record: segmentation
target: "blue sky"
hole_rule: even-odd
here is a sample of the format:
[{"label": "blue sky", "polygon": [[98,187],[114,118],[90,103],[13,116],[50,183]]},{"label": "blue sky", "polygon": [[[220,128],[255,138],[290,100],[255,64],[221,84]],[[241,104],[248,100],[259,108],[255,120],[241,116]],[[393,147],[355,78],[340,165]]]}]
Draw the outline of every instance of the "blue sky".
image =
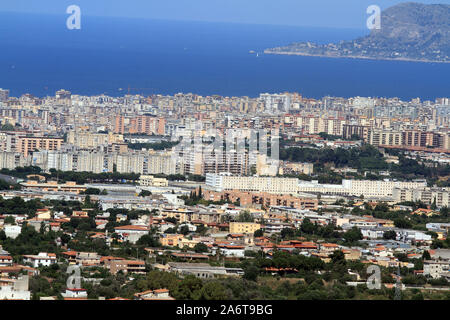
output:
[{"label": "blue sky", "polygon": [[[383,9],[398,3],[407,1],[391,0],[119,0],[0,0],[0,12],[5,11],[46,14],[65,14],[66,8],[71,4],[79,5],[83,15],[94,16],[141,18],[178,20],[184,20],[265,24],[343,28],[364,28],[367,19],[366,8],[370,5],[377,4]],[[450,0],[422,0],[421,3],[441,3],[450,4]]]}]

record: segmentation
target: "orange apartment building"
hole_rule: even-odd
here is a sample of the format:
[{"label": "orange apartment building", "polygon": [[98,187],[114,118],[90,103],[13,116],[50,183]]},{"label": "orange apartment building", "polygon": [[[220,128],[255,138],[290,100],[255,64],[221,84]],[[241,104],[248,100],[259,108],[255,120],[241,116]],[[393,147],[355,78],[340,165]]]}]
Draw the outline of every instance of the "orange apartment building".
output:
[{"label": "orange apartment building", "polygon": [[26,157],[30,153],[34,151],[41,150],[60,150],[63,142],[63,138],[49,137],[28,137],[22,136],[18,138],[16,147],[18,152],[23,153]]},{"label": "orange apartment building", "polygon": [[124,117],[125,116],[120,115],[116,115],[114,121],[114,133],[124,134],[125,132],[125,127],[124,122],[125,124]]},{"label": "orange apartment building", "polygon": [[209,190],[202,190],[203,198],[210,201],[220,201],[239,202],[241,206],[262,205],[266,207],[277,206],[284,206],[299,209],[306,209],[317,210],[318,206],[318,200],[315,198],[303,198],[286,195],[282,195],[267,193],[256,193],[236,191],[237,190],[229,191],[217,192]]},{"label": "orange apartment building", "polygon": [[165,118],[158,118],[151,116],[146,115],[142,115],[134,118],[130,120],[130,126],[129,133],[133,134],[136,133],[151,135],[165,135]]}]

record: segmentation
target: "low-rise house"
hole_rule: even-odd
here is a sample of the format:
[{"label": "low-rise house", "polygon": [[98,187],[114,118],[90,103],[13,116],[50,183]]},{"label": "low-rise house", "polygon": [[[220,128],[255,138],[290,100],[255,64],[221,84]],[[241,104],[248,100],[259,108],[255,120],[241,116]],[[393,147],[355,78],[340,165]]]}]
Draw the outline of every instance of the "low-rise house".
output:
[{"label": "low-rise house", "polygon": [[100,255],[95,252],[77,252],[75,258],[76,264],[83,266],[95,266],[100,265]]},{"label": "low-rise house", "polygon": [[167,270],[175,273],[181,276],[193,275],[199,278],[213,278],[216,276],[240,276],[244,274],[243,269],[239,268],[213,267],[206,263],[189,263],[173,262],[169,262]]},{"label": "low-rise house", "polygon": [[168,222],[163,222],[165,221],[158,223],[159,229],[159,231],[163,233],[167,230],[172,228],[176,227],[176,225],[172,223]]},{"label": "low-rise house", "polygon": [[50,222],[49,224],[51,232],[52,231],[57,232],[61,230],[61,223],[59,222]]},{"label": "low-rise house", "polygon": [[8,279],[0,278],[0,300],[30,300],[31,296],[29,289],[29,276],[23,275],[17,279]]},{"label": "low-rise house", "polygon": [[244,257],[245,247],[245,246],[229,244],[225,244],[227,245],[219,245],[220,252],[225,256],[228,257]]},{"label": "low-rise house", "polygon": [[294,244],[294,247],[301,252],[310,252],[317,251],[318,249],[318,245],[313,242],[302,242],[300,243]]},{"label": "low-rise house", "polygon": [[320,250],[323,252],[328,253],[332,253],[337,250],[339,250],[339,245],[338,245],[334,243],[321,243],[320,246]]},{"label": "low-rise house", "polygon": [[397,237],[397,239],[401,241],[410,242],[414,241],[415,242],[419,242],[431,244],[432,242],[432,236],[425,233],[421,231],[414,230],[396,229]]},{"label": "low-rise house", "polygon": [[423,269],[424,273],[422,273],[426,276],[429,276],[436,279],[436,278],[440,278],[443,273],[449,272],[449,260],[425,260],[423,263]]},{"label": "low-rise house", "polygon": [[33,227],[37,232],[40,232],[42,226],[44,226],[45,230],[48,230],[49,222],[49,218],[48,220],[42,219],[36,217],[31,219],[25,220],[29,226]]},{"label": "low-rise house", "polygon": [[12,275],[12,274],[25,273],[31,277],[38,275],[39,275],[39,270],[36,269],[28,266],[14,264],[11,266],[6,266],[0,267],[0,277],[8,277]]},{"label": "low-rise house", "polygon": [[116,227],[115,232],[121,236],[123,240],[128,241],[133,244],[137,242],[142,236],[149,234],[149,227],[144,225],[129,225],[125,226]]},{"label": "low-rise house", "polygon": [[53,253],[40,253],[37,255],[23,255],[24,263],[28,263],[32,265],[32,266],[36,268],[40,266],[49,266],[52,264],[57,263],[57,259],[55,254]]},{"label": "low-rise house", "polygon": [[168,180],[165,178],[158,178],[151,175],[141,175],[139,181],[140,186],[144,186],[144,187],[148,186],[155,187],[167,187],[168,185]]},{"label": "low-rise house", "polygon": [[41,209],[37,209],[36,212],[36,216],[38,219],[47,220],[51,219],[51,211],[47,208],[43,208]]},{"label": "low-rise house", "polygon": [[287,228],[292,228],[292,224],[288,223],[280,222],[267,222],[263,225],[265,226],[260,226],[260,228],[263,228],[265,232],[270,234],[279,233],[284,229]]},{"label": "low-rise house", "polygon": [[67,288],[64,294],[63,292],[62,295],[65,299],[67,298],[86,299],[87,299],[87,293],[86,289],[78,288]]},{"label": "low-rise house", "polygon": [[88,212],[84,211],[73,211],[72,216],[70,217],[75,218],[89,218]]},{"label": "low-rise house", "polygon": [[4,229],[3,229],[5,233],[6,237],[14,239],[21,233],[21,227],[17,225],[4,225]]},{"label": "low-rise house", "polygon": [[199,241],[194,239],[191,239],[184,237],[180,239],[178,243],[178,247],[181,248],[187,247],[192,249],[193,248],[199,243]]},{"label": "low-rise house", "polygon": [[197,229],[198,228],[194,225],[190,223],[184,223],[180,225],[178,231],[184,226],[188,226],[187,227],[190,233],[191,232],[195,232]]},{"label": "low-rise house", "polygon": [[372,239],[374,240],[383,238],[384,232],[383,230],[375,228],[361,228],[360,230],[362,235],[364,239]]},{"label": "low-rise house", "polygon": [[345,256],[345,259],[348,260],[359,260],[361,257],[361,251],[357,249],[345,249],[343,250],[342,250]]},{"label": "low-rise house", "polygon": [[262,226],[258,223],[246,222],[230,222],[229,226],[229,230],[230,234],[253,234],[257,229],[258,231],[261,227]]},{"label": "low-rise house", "polygon": [[183,235],[179,234],[162,234],[159,239],[162,246],[177,247],[179,246],[179,244],[184,237]]},{"label": "low-rise house", "polygon": [[209,256],[204,254],[195,253],[181,252],[173,252],[171,255],[173,258],[191,261],[194,260],[208,260],[209,258]]},{"label": "low-rise house", "polygon": [[77,252],[75,251],[69,251],[65,252],[60,253],[68,260],[69,264],[76,264],[77,260],[76,262]]},{"label": "low-rise house", "polygon": [[158,289],[154,290],[150,290],[134,294],[134,299],[136,300],[175,300],[174,298],[170,296],[170,293],[168,289]]},{"label": "low-rise house", "polygon": [[424,215],[428,217],[439,214],[439,212],[435,211],[436,210],[421,208],[419,208],[417,209],[410,214],[419,215]]},{"label": "low-rise house", "polygon": [[11,256],[7,255],[2,255],[4,256],[0,256],[0,266],[12,266],[13,264],[13,258]]},{"label": "low-rise house", "polygon": [[146,268],[145,261],[137,260],[125,260],[122,259],[118,260],[110,260],[105,262],[105,266],[110,270],[111,274],[117,274],[120,270],[124,273],[130,273],[145,274],[146,272]]}]

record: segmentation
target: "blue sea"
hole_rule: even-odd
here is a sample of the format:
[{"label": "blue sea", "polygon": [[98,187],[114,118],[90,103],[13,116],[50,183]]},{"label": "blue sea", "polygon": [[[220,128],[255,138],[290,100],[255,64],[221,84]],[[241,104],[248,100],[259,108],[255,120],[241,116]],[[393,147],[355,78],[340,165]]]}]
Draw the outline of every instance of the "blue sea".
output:
[{"label": "blue sea", "polygon": [[[20,14],[2,12],[0,16],[0,88],[10,89],[13,96],[29,93],[38,96],[54,95],[55,91],[64,88],[76,94],[88,95],[105,94],[113,96],[123,96],[131,87],[131,93],[156,94],[194,93],[203,95],[246,96],[255,97],[264,92],[299,92],[306,97],[319,98],[328,95],[344,97],[360,96],[434,99],[438,97],[450,96],[450,64],[380,61],[291,56],[265,55],[263,49],[302,41],[327,42],[352,39],[366,34],[368,30],[334,29],[261,25],[112,18],[82,17],[81,30],[67,30],[66,25],[67,16]],[[260,54],[250,54],[251,49]]]}]

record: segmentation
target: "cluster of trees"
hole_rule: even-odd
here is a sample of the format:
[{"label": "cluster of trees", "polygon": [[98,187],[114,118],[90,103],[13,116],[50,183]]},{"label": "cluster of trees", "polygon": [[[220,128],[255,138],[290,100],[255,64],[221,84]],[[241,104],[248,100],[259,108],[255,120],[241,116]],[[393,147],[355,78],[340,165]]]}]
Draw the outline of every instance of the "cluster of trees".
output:
[{"label": "cluster of trees", "polygon": [[57,171],[53,169],[50,169],[50,178],[57,178],[61,181],[75,181],[79,184],[92,183],[119,183],[131,181],[137,181],[141,174],[131,173],[106,172],[98,173],[84,172],[62,171]]},{"label": "cluster of trees", "polygon": [[[183,279],[178,278],[175,274],[153,270],[144,275],[133,275],[133,280],[129,281],[126,276],[120,272],[114,276],[104,270],[96,273],[103,278],[98,285],[91,282],[82,282],[82,287],[86,289],[90,299],[122,297],[132,299],[135,293],[164,288],[169,289],[171,296],[178,300],[284,300],[288,299],[311,300],[366,299],[394,299],[394,290],[383,287],[379,290],[369,290],[366,285],[359,285],[353,288],[340,281],[333,280],[332,272],[327,271],[322,275],[307,271],[298,281],[292,281],[266,277],[262,277],[257,281],[252,281],[240,278],[220,278],[204,280],[189,275]],[[60,293],[64,290],[67,277],[66,266],[53,265],[43,269],[40,277],[33,277],[30,281],[30,289],[33,294],[33,299],[37,299],[41,296],[57,296],[62,299]],[[450,299],[450,294],[445,292],[423,292],[415,289],[402,291],[402,298],[418,300],[427,299]],[[330,263],[330,271],[333,267],[333,263]],[[334,264],[342,263],[338,261]]]},{"label": "cluster of trees", "polygon": [[[388,219],[394,221],[395,227],[400,228],[421,230],[426,231],[425,224],[432,222],[447,222],[449,214],[449,209],[446,207],[441,208],[439,215],[427,217],[426,215],[414,215],[409,212],[411,211],[397,210],[390,210],[390,207],[385,203],[379,203],[373,209],[367,202],[363,208],[356,207],[352,209],[352,214],[361,215],[370,215],[376,218],[383,219]],[[423,202],[406,202],[401,204],[411,206],[414,211],[417,208],[425,208],[427,207]]]},{"label": "cluster of trees", "polygon": [[450,249],[450,237],[448,237],[444,240],[442,240],[434,239],[432,244],[431,247],[433,249],[442,248],[446,249]]},{"label": "cluster of trees", "polygon": [[61,294],[65,289],[68,276],[66,272],[67,268],[67,265],[57,264],[53,264],[50,266],[41,268],[40,275],[36,276],[30,278],[29,283],[29,289],[32,293],[31,298],[33,300],[38,300],[42,297],[51,296],[56,296],[57,298],[62,300],[63,298]]},{"label": "cluster of trees", "polygon": [[91,195],[106,195],[108,194],[106,190],[105,189],[101,190],[97,188],[87,188],[84,192],[80,192],[80,194]]},{"label": "cluster of trees", "polygon": [[26,167],[17,167],[13,170],[8,169],[3,167],[0,171],[1,174],[8,175],[20,178],[25,179],[27,175],[34,174],[40,174],[42,170],[40,167],[33,166],[30,166]]},{"label": "cluster of trees", "polygon": [[158,178],[165,178],[169,180],[170,181],[184,181],[188,180],[189,181],[203,182],[207,179],[206,178],[205,176],[197,175],[188,174],[190,175],[174,174],[169,175],[163,174],[155,174],[154,176]]},{"label": "cluster of trees", "polygon": [[[280,159],[296,162],[309,162],[314,163],[316,172],[323,171],[326,164],[334,164],[335,167],[350,167],[358,169],[359,172],[366,171],[390,170],[392,178],[402,179],[425,178],[432,184],[436,183],[440,186],[445,186],[450,185],[449,180],[439,180],[439,177],[450,175],[450,165],[443,165],[427,166],[422,162],[406,157],[400,151],[388,149],[386,152],[399,157],[399,164],[386,163],[383,156],[376,147],[365,144],[365,145],[348,149],[340,148],[335,149],[327,148],[320,149],[291,147],[281,148],[280,153]],[[380,179],[378,175],[370,174],[364,178],[371,179]]]},{"label": "cluster of trees", "polygon": [[272,267],[277,268],[292,268],[297,270],[312,271],[321,270],[325,268],[325,264],[320,258],[314,257],[307,257],[303,255],[297,254],[291,254],[286,252],[275,250],[271,259],[263,257],[259,257],[255,259],[253,263],[260,269],[268,268]]},{"label": "cluster of trees", "polygon": [[38,209],[44,208],[44,204],[38,199],[33,199],[28,201],[24,201],[22,197],[15,197],[11,199],[4,199],[0,195],[0,212],[7,215],[10,214],[20,215],[23,214],[27,215],[28,219],[34,217],[37,210]]},{"label": "cluster of trees", "polygon": [[235,221],[238,222],[254,222],[255,218],[253,216],[249,211],[245,210],[243,211],[242,211],[236,216]]},{"label": "cluster of trees", "polygon": [[120,183],[123,181],[135,181],[139,179],[140,174],[130,173],[106,172],[100,173],[65,171],[58,171],[54,169],[50,169],[50,174],[43,172],[41,168],[34,166],[30,166],[26,167],[18,167],[13,170],[5,169],[1,169],[0,173],[24,179],[29,175],[34,174],[38,174],[43,176],[48,179],[57,179],[62,182],[71,181],[75,181],[79,184],[92,183]]},{"label": "cluster of trees", "polygon": [[7,190],[11,189],[20,190],[20,185],[11,184],[3,180],[0,180],[0,190]]},{"label": "cluster of trees", "polygon": [[62,234],[51,231],[45,233],[42,227],[39,232],[35,230],[35,228],[24,223],[20,234],[14,239],[5,237],[4,231],[0,231],[0,243],[17,261],[20,255],[29,254],[37,254],[40,252],[46,252],[55,253],[59,251],[55,240]]},{"label": "cluster of trees", "polygon": [[296,238],[300,236],[314,236],[319,238],[324,239],[330,242],[341,243],[348,244],[346,245],[354,244],[363,239],[361,232],[359,229],[355,227],[351,229],[344,232],[341,228],[334,225],[330,224],[323,226],[316,223],[312,223],[309,218],[305,218],[302,223],[298,229],[286,228],[281,231],[281,237],[284,239],[292,239]]},{"label": "cluster of trees", "polygon": [[185,201],[185,205],[190,206],[194,206],[199,204],[201,205],[205,205],[207,206],[211,204],[221,205],[227,202],[223,200],[217,201],[213,201],[204,199],[201,187],[199,187],[198,191],[194,190],[195,191],[191,191],[189,196],[185,196],[185,195],[179,197]]},{"label": "cluster of trees", "polygon": [[145,149],[162,150],[170,149],[176,145],[179,144],[179,141],[174,142],[166,141],[162,141],[158,143],[129,143],[128,146],[130,149],[137,150],[141,150],[145,148]]},{"label": "cluster of trees", "polygon": [[15,131],[15,126],[9,123],[6,123],[2,125],[0,130],[3,131]]},{"label": "cluster of trees", "polygon": [[322,167],[328,163],[333,163],[337,167],[344,167],[348,166],[362,170],[385,170],[389,168],[389,164],[384,161],[383,156],[376,148],[370,145],[363,145],[365,146],[347,149],[341,148],[334,149],[328,148],[317,149],[309,148],[300,148],[292,147],[280,150],[280,159],[296,162],[309,162],[313,163],[318,167]]}]

